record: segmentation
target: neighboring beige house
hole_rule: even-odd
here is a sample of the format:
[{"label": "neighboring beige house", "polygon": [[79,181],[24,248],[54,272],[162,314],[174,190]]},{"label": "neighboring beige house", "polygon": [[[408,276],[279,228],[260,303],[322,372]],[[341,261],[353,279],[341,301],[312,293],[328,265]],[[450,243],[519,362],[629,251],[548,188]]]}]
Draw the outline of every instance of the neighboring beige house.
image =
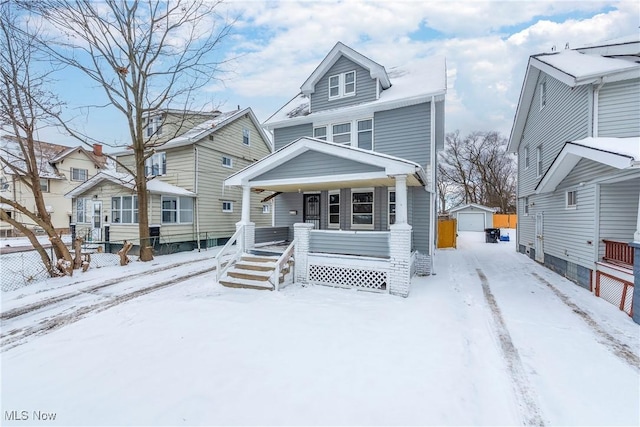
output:
[{"label": "neighboring beige house", "polygon": [[[146,163],[150,199],[149,220],[152,235],[159,237],[150,244],[175,244],[180,246],[179,250],[189,250],[200,245],[214,245],[234,234],[241,212],[242,193],[240,189],[223,188],[222,182],[229,175],[268,155],[272,151],[270,142],[251,109],[247,108],[223,113],[217,111],[200,115],[200,124],[194,124],[197,116],[193,115],[192,127],[157,147]],[[109,248],[117,248],[126,240],[139,246],[138,213],[138,202],[134,186],[134,178],[119,165],[116,172],[101,172],[66,195],[73,200],[73,220],[77,234],[93,241],[110,241]],[[268,194],[253,193],[251,199],[252,218],[261,226],[272,226],[271,202],[261,202]],[[163,121],[153,122],[149,137],[161,139],[179,132],[169,124],[177,120],[172,112],[162,112]],[[119,163],[133,168],[134,156],[131,149],[114,155]],[[168,129],[163,128],[169,122]]]},{"label": "neighboring beige house", "polygon": [[[107,158],[102,152],[102,146],[98,144],[94,145],[93,151],[89,151],[82,147],[69,147],[35,140],[34,148],[39,161],[40,184],[44,195],[45,203],[50,214],[54,227],[60,232],[69,232],[69,227],[72,211],[71,200],[64,197],[66,193],[87,180],[106,167]],[[35,200],[31,190],[12,169],[5,165],[0,170],[0,190],[3,197],[15,201],[30,210],[35,210]],[[15,137],[3,136],[0,140],[0,156],[24,170],[24,160],[18,143]],[[15,218],[37,232],[41,231],[29,218],[7,205],[3,205],[2,208]],[[0,236],[10,236],[17,233],[12,226],[5,222],[0,221]]]}]

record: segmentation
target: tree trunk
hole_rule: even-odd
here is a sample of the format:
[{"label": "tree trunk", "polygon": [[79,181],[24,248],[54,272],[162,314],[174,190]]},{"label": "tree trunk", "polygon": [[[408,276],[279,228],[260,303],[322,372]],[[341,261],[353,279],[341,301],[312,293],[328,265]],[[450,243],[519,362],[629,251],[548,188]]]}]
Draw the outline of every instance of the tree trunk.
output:
[{"label": "tree trunk", "polygon": [[127,265],[130,261],[130,260],[127,255],[131,248],[132,248],[133,244],[130,242],[125,241],[124,244],[123,248],[118,251],[118,255],[120,256],[120,265],[122,266]]}]

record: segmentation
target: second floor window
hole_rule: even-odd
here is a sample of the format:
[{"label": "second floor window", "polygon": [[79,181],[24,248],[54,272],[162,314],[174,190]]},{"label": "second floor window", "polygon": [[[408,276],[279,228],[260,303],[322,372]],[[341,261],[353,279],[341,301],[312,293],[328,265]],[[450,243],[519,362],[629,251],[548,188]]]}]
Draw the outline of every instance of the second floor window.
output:
[{"label": "second floor window", "polygon": [[569,208],[576,208],[577,204],[577,192],[575,191],[567,191],[566,196],[566,207]]},{"label": "second floor window", "polygon": [[372,144],[373,140],[372,137],[373,133],[372,124],[372,119],[362,120],[357,122],[358,142],[358,147],[369,150],[373,148]]},{"label": "second floor window", "polygon": [[224,156],[222,158],[222,164],[224,167],[231,168],[233,167],[233,162],[232,158]]},{"label": "second floor window", "polygon": [[45,179],[41,178],[40,181],[40,187],[42,192],[44,193],[48,193],[50,190],[49,183],[49,179]]},{"label": "second floor window", "polygon": [[524,149],[524,166],[525,170],[529,168],[530,163],[529,154],[529,148],[527,145]]},{"label": "second floor window", "polygon": [[146,129],[146,137],[158,136],[162,136],[162,116],[155,116],[148,119],[148,123]]},{"label": "second floor window", "polygon": [[326,126],[322,126],[324,127],[320,127],[314,128],[313,133],[314,138],[315,138],[327,141],[327,130]]},{"label": "second floor window", "polygon": [[113,223],[130,224],[138,223],[138,200],[137,196],[117,196],[111,198],[111,217]]},{"label": "second floor window", "polygon": [[547,100],[547,85],[546,81],[542,81],[539,86],[540,98],[540,110],[541,110],[546,106]]},{"label": "second floor window", "polygon": [[85,182],[88,178],[88,170],[86,169],[71,168],[71,180],[74,181],[80,181]]},{"label": "second floor window", "polygon": [[145,176],[158,176],[166,174],[166,155],[165,151],[160,153],[155,153],[149,158],[145,161]]},{"label": "second floor window", "polygon": [[243,141],[242,141],[244,145],[250,145],[250,133],[249,129],[244,128],[243,131]]},{"label": "second floor window", "polygon": [[352,71],[334,75],[329,77],[328,83],[329,99],[334,99],[349,96],[355,95],[356,79],[356,71]]},{"label": "second floor window", "polygon": [[529,215],[529,197],[525,197],[524,200],[524,215]]},{"label": "second floor window", "polygon": [[351,141],[351,123],[343,123],[341,124],[336,124],[332,126],[332,137],[333,142],[345,144],[349,145]]},{"label": "second floor window", "polygon": [[542,148],[540,145],[536,150],[536,173],[539,178],[542,175],[543,171]]}]

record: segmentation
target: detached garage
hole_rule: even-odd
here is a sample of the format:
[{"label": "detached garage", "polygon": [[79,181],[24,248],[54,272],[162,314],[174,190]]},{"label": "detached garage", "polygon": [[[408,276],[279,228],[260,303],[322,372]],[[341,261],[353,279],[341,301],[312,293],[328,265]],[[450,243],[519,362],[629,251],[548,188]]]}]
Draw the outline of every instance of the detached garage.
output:
[{"label": "detached garage", "polygon": [[450,214],[452,217],[457,219],[457,225],[458,231],[479,231],[483,232],[486,228],[493,228],[493,216],[495,209],[476,204],[468,204],[450,210]]}]

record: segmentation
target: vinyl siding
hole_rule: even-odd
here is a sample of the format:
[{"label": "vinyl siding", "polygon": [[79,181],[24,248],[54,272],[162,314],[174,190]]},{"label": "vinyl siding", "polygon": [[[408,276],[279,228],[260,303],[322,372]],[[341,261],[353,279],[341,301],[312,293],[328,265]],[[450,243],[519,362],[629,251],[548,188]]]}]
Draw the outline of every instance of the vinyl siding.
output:
[{"label": "vinyl siding", "polygon": [[436,117],[435,125],[436,129],[435,131],[436,145],[436,150],[440,151],[444,149],[445,133],[445,101],[440,101],[435,103]]},{"label": "vinyl siding", "polygon": [[310,236],[310,252],[331,253],[337,253],[351,255],[355,255],[385,257],[389,257],[389,233],[385,232],[355,231],[347,232],[331,231],[312,232]]},{"label": "vinyl siding", "polygon": [[598,136],[605,137],[629,137],[640,136],[640,80],[636,79],[630,81],[618,82],[606,85],[601,88],[598,99],[599,104],[598,119]]},{"label": "vinyl siding", "polygon": [[386,111],[376,112],[374,116],[374,147],[375,151],[413,161],[425,167],[428,165],[430,156],[430,103],[425,103]]},{"label": "vinyl siding", "polygon": [[[519,146],[518,178],[519,196],[523,197],[532,194],[539,181],[563,147],[566,142],[587,137],[589,130],[589,88],[583,86],[572,89],[559,81],[541,72],[538,81],[525,127],[522,141]],[[540,82],[545,79],[547,83],[547,104],[541,111],[539,108],[539,95]],[[542,146],[543,173],[540,177],[536,175],[536,150],[537,146]],[[530,162],[529,167],[525,170],[524,149],[529,146],[529,154]]]},{"label": "vinyl siding", "polygon": [[[339,108],[360,103],[372,101],[376,99],[376,81],[370,77],[370,72],[366,69],[345,57],[341,56],[325,75],[321,77],[314,87],[314,91],[311,95],[311,107],[312,113],[324,110]],[[355,71],[356,71],[356,84],[355,95],[346,97],[329,100],[329,77],[346,72]]]},{"label": "vinyl siding", "polygon": [[[303,214],[303,197],[301,193],[283,193],[275,197],[274,201],[275,217],[275,227],[290,227],[289,236],[289,240],[293,240],[293,224],[302,222]],[[296,215],[291,215],[289,211],[297,211]]]},{"label": "vinyl siding", "polygon": [[[194,191],[194,181],[195,183],[194,167],[195,163],[192,146],[186,146],[169,149],[165,149],[161,146],[155,149],[157,153],[166,153],[166,174],[157,177],[164,182],[186,189],[190,191]],[[118,156],[117,160],[135,172],[135,155],[126,155]],[[118,165],[116,169],[120,172],[127,172],[122,166]]]},{"label": "vinyl siding", "polygon": [[323,153],[308,151],[293,159],[251,180],[254,181],[299,178],[333,175],[376,172],[380,172],[384,170],[379,167],[365,164],[350,160],[333,156]]},{"label": "vinyl siding", "polygon": [[[567,141],[585,138],[589,134],[590,94],[590,88],[583,86],[572,89],[559,81],[543,73],[540,73],[524,129],[522,141],[519,146],[518,157],[518,244],[533,247],[535,242],[535,214],[542,207],[537,198],[548,198],[549,196],[534,195],[535,187]],[[547,97],[546,105],[541,111],[539,107],[540,84],[545,79],[547,84]],[[538,177],[536,167],[536,149],[542,145],[542,174]],[[530,202],[537,204],[530,207],[529,215],[524,215],[524,200],[525,196],[530,196]],[[524,155],[526,146],[529,150],[529,166],[526,167]],[[564,209],[564,198],[560,206]]]},{"label": "vinyl siding", "polygon": [[274,143],[275,151],[283,147],[297,139],[303,137],[313,137],[313,126],[310,122],[309,124],[304,124],[275,129],[274,130]]},{"label": "vinyl siding", "polygon": [[639,191],[640,187],[640,178],[614,184],[601,185],[600,190],[600,230],[599,259],[604,255],[604,245],[600,239],[620,240],[619,241],[629,242],[633,240],[633,236],[636,230]]},{"label": "vinyl siding", "polygon": [[430,238],[429,233],[430,207],[429,199],[431,195],[421,187],[411,187],[409,195],[409,222],[413,228],[413,245],[412,249],[418,251],[423,254],[429,254],[429,242]]}]

